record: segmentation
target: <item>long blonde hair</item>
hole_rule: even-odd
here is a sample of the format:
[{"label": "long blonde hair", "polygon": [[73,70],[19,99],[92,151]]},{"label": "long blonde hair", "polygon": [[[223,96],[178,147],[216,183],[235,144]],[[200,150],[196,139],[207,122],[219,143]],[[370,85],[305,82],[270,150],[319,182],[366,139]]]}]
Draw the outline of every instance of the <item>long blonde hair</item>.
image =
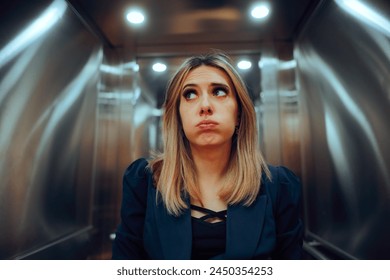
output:
[{"label": "long blonde hair", "polygon": [[215,67],[225,72],[231,80],[236,93],[239,110],[239,129],[233,137],[230,158],[223,185],[219,194],[222,200],[231,205],[241,203],[246,206],[251,205],[256,198],[260,189],[261,176],[263,172],[270,178],[270,173],[260,152],[256,126],[256,116],[254,108],[244,83],[227,56],[221,53],[214,53],[188,58],[181,66],[168,83],[165,100],[163,107],[163,128],[164,152],[150,161],[148,166],[152,171],[156,186],[169,213],[177,216],[188,206],[184,199],[189,196],[201,202],[196,171],[188,141],[183,132],[179,110],[180,99],[183,83],[190,71],[202,65]]}]

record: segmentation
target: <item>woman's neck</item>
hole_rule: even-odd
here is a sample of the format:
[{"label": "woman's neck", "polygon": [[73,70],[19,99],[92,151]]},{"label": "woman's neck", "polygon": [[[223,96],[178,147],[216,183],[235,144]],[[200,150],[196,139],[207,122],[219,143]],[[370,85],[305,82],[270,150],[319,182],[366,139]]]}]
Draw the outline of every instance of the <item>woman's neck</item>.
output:
[{"label": "woman's neck", "polygon": [[[219,197],[219,192],[224,182],[224,174],[228,165],[230,154],[230,147],[223,149],[221,147],[215,148],[216,147],[208,149],[192,149],[192,154],[194,161],[198,178],[198,182],[201,196],[198,200],[192,200],[191,203],[200,206],[216,211],[226,210],[227,206],[226,202]],[[192,215],[195,216],[200,214],[192,211]]]},{"label": "woman's neck", "polygon": [[192,154],[196,169],[198,177],[200,183],[205,182],[213,184],[217,183],[221,180],[228,165],[230,155],[230,151],[231,145],[225,145],[225,146],[205,148],[203,147],[200,148],[192,147]]}]

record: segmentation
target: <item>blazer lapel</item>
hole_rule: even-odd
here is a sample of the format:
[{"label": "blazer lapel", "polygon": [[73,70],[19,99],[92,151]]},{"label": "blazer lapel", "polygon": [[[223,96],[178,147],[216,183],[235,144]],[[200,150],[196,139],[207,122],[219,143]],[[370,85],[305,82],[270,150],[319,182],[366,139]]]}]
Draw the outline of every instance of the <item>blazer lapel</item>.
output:
[{"label": "blazer lapel", "polygon": [[227,236],[225,258],[228,259],[250,259],[254,254],[259,242],[260,237],[263,227],[267,202],[267,195],[260,195],[257,199],[251,206],[247,207],[240,205],[229,206],[227,214]]},{"label": "blazer lapel", "polygon": [[192,238],[191,221],[191,216],[190,209],[187,209],[178,217],[168,214],[168,213],[162,203],[160,202],[156,209],[156,219],[157,227],[159,232],[160,242],[163,252],[164,259],[178,260],[187,259],[191,259]]}]

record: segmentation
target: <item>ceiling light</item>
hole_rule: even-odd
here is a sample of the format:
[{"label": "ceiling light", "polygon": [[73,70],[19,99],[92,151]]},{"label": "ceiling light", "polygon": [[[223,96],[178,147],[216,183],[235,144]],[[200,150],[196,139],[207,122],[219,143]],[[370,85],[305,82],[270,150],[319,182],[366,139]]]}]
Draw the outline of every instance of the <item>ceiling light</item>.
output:
[{"label": "ceiling light", "polygon": [[160,63],[155,63],[152,67],[155,72],[164,72],[167,68],[168,67],[164,64]]},{"label": "ceiling light", "polygon": [[126,17],[129,22],[133,24],[140,24],[144,22],[145,18],[143,14],[139,11],[132,11],[128,12]]},{"label": "ceiling light", "polygon": [[237,65],[238,68],[244,70],[250,69],[252,65],[253,64],[249,61],[245,60],[242,60],[238,62]]},{"label": "ceiling light", "polygon": [[268,16],[270,12],[270,10],[268,6],[264,4],[261,4],[256,6],[251,10],[251,14],[253,18],[259,19],[264,18]]}]

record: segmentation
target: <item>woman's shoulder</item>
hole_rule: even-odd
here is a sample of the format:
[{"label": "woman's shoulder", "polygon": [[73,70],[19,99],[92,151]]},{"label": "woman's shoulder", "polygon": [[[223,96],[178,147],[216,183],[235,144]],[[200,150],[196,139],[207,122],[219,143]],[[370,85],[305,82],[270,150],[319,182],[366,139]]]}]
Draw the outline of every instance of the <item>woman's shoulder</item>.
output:
[{"label": "woman's shoulder", "polygon": [[123,191],[124,195],[123,196],[127,201],[131,201],[134,199],[138,199],[144,201],[146,198],[148,190],[148,187],[153,185],[152,174],[149,170],[148,165],[148,161],[144,158],[139,158],[131,163],[126,169],[123,176]]},{"label": "woman's shoulder", "polygon": [[288,167],[280,165],[281,166],[267,165],[271,175],[269,181],[273,182],[288,183],[296,184],[300,184],[298,176],[290,169]]},{"label": "woman's shoulder", "polygon": [[150,176],[152,176],[152,171],[151,173],[149,166],[148,168],[149,163],[147,159],[145,158],[139,158],[130,163],[130,164],[126,169],[124,173],[124,178],[135,180],[144,179]]},{"label": "woman's shoulder", "polygon": [[285,166],[281,166],[267,165],[270,172],[270,177],[268,178],[263,174],[262,187],[266,189],[264,190],[269,193],[274,200],[281,196],[288,197],[293,200],[299,200],[301,193],[301,183],[299,178],[292,170]]},{"label": "woman's shoulder", "polygon": [[126,177],[139,178],[143,178],[147,176],[150,172],[148,166],[148,162],[146,158],[139,158],[130,163],[130,164],[126,169],[124,173],[125,178]]}]

